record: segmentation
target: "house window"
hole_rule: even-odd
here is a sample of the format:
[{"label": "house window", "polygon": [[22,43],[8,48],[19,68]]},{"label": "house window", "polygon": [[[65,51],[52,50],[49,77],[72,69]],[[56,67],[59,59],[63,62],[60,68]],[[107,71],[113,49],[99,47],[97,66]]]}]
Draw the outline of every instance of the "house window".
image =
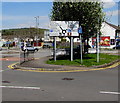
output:
[{"label": "house window", "polygon": [[115,39],[111,39],[111,45],[115,45]]}]

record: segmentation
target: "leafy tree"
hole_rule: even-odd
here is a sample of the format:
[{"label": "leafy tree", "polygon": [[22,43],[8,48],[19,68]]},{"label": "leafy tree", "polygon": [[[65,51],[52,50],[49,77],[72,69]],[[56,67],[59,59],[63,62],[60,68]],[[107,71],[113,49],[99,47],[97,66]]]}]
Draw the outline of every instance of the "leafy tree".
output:
[{"label": "leafy tree", "polygon": [[51,18],[51,20],[56,21],[79,21],[79,25],[81,25],[83,30],[83,35],[82,33],[83,40],[85,40],[93,36],[97,33],[98,30],[100,30],[102,22],[104,21],[104,17],[105,17],[103,12],[102,10],[103,8],[102,3],[96,2],[53,2],[53,6],[52,11],[50,16]]}]

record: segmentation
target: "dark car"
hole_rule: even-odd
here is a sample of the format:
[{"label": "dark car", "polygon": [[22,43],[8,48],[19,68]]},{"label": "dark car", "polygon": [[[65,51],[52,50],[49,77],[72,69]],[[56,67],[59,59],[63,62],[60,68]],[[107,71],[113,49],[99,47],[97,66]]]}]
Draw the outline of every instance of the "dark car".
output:
[{"label": "dark car", "polygon": [[52,46],[52,42],[44,42],[43,46],[43,50],[45,48],[51,48]]},{"label": "dark car", "polygon": [[115,45],[117,46],[113,47],[113,49],[120,49],[120,45]]},{"label": "dark car", "polygon": [[50,48],[51,46],[47,44],[44,44],[43,46],[43,50],[45,48]]},{"label": "dark car", "polygon": [[[75,53],[76,53],[80,54],[80,50],[81,46],[79,44],[76,49],[75,47],[74,49],[73,49]],[[88,53],[89,48],[91,48],[91,46],[89,45],[84,45],[84,52],[87,53]]]}]

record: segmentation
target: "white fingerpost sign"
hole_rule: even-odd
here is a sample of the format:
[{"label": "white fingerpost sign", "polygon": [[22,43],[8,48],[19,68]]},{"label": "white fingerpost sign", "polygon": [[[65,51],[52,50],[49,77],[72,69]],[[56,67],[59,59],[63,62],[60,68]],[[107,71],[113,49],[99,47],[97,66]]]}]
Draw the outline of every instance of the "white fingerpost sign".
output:
[{"label": "white fingerpost sign", "polygon": [[[50,24],[50,36],[60,36],[58,37],[62,36],[66,37],[71,36],[79,36],[78,32],[79,22],[77,21],[51,21]],[[52,33],[51,31],[52,29]]]}]

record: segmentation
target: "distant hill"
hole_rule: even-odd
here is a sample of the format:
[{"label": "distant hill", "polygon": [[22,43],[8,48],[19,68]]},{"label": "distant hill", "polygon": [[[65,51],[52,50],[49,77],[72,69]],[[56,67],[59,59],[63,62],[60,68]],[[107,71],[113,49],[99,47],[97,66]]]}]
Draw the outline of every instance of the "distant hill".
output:
[{"label": "distant hill", "polygon": [[44,36],[44,31],[48,29],[44,29],[38,28],[39,29],[33,28],[20,28],[18,29],[6,29],[2,30],[2,38],[9,38],[10,39],[14,37],[24,38],[28,37],[33,38],[36,36],[40,37],[38,38],[43,38]]}]

